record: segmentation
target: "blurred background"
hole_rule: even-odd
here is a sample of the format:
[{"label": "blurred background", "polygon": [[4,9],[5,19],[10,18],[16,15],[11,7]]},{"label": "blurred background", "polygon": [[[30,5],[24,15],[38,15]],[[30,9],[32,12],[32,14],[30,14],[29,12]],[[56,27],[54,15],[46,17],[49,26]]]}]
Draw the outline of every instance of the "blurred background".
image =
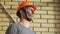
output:
[{"label": "blurred background", "polygon": [[30,29],[34,30],[36,33],[37,34],[60,34],[60,0],[0,0],[0,4],[1,3],[0,6],[0,34],[5,34],[5,32],[7,28],[10,24],[14,23],[10,16],[5,12],[4,8],[1,4],[3,4],[8,12],[11,14],[9,15],[12,15],[15,21],[19,22],[19,19],[16,15],[17,8],[20,3],[24,1],[29,1],[30,2],[34,5],[36,5],[37,9],[35,13],[33,21],[30,23]]}]

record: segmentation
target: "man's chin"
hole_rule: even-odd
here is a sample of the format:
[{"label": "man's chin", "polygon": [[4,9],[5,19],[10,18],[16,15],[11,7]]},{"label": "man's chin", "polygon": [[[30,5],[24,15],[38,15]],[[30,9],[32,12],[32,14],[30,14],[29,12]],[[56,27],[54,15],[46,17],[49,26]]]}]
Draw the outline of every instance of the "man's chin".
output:
[{"label": "man's chin", "polygon": [[28,21],[32,21],[34,19],[28,19]]},{"label": "man's chin", "polygon": [[32,16],[31,18],[27,18],[28,21],[32,21],[33,20]]},{"label": "man's chin", "polygon": [[30,21],[33,21],[33,19],[30,19]]}]

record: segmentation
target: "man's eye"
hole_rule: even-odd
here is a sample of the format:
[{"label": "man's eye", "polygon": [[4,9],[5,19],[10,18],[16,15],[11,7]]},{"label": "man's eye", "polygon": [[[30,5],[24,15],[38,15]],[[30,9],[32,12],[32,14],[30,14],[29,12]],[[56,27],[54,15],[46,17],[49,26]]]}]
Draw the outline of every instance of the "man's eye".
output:
[{"label": "man's eye", "polygon": [[31,9],[32,14],[34,14],[34,10]]}]

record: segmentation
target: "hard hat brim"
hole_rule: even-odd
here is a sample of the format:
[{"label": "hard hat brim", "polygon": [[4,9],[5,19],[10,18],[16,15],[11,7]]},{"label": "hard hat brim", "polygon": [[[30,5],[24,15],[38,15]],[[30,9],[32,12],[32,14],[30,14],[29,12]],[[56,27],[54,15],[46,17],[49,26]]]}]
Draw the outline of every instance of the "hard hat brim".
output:
[{"label": "hard hat brim", "polygon": [[[35,11],[36,10],[36,6],[32,5],[28,5],[26,6],[31,6],[34,10]],[[19,7],[17,11],[24,7],[27,7],[25,6],[21,6],[20,9]]]}]

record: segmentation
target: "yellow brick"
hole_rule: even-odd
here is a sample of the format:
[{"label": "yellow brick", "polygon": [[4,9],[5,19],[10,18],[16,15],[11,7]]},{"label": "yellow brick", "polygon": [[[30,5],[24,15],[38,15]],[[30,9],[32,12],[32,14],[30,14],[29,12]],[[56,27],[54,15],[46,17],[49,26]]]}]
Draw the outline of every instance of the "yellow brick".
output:
[{"label": "yellow brick", "polygon": [[56,3],[59,3],[60,1],[60,0],[55,0]]},{"label": "yellow brick", "polygon": [[9,17],[9,15],[7,14],[2,14],[4,13],[0,14],[0,17]]},{"label": "yellow brick", "polygon": [[[17,17],[13,17],[15,21],[18,21]],[[15,23],[13,21],[12,19],[12,23]]]},{"label": "yellow brick", "polygon": [[35,14],[47,14],[47,11],[36,11]]},{"label": "yellow brick", "polygon": [[18,2],[5,2],[5,5],[18,5]]},{"label": "yellow brick", "polygon": [[9,26],[9,22],[0,22],[0,26]]},{"label": "yellow brick", "polygon": [[14,17],[17,17],[17,15],[15,14],[10,14]]},{"label": "yellow brick", "polygon": [[60,27],[60,24],[56,24],[56,27]]},{"label": "yellow brick", "polygon": [[10,9],[10,6],[5,5],[6,10],[7,9]]},{"label": "yellow brick", "polygon": [[2,21],[2,18],[0,18],[0,21]]},{"label": "yellow brick", "polygon": [[56,33],[59,34],[60,34],[60,33]]},{"label": "yellow brick", "polygon": [[48,23],[60,23],[60,20],[48,20]]},{"label": "yellow brick", "polygon": [[35,2],[34,5],[37,6],[47,6],[47,3],[45,3]]},{"label": "yellow brick", "polygon": [[34,15],[34,18],[40,18],[40,15]]},{"label": "yellow brick", "polygon": [[10,0],[0,0],[3,1],[12,1]]},{"label": "yellow brick", "polygon": [[47,23],[47,19],[33,19],[33,22],[43,23]]},{"label": "yellow brick", "polygon": [[2,29],[1,25],[0,27],[0,31]]},{"label": "yellow brick", "polygon": [[36,2],[40,2],[40,0],[26,0],[29,1]]},{"label": "yellow brick", "polygon": [[40,10],[40,7],[36,7],[37,9],[35,10]]},{"label": "yellow brick", "polygon": [[12,6],[12,9],[17,9],[18,6]]},{"label": "yellow brick", "polygon": [[36,34],[42,34],[40,32],[36,32]]},{"label": "yellow brick", "polygon": [[0,3],[4,4],[5,3],[1,1]]},{"label": "yellow brick", "polygon": [[17,10],[6,10],[9,11],[11,13],[15,13],[16,15]]},{"label": "yellow brick", "polygon": [[3,21],[12,21],[12,19],[10,18],[3,18]]},{"label": "yellow brick", "polygon": [[55,7],[55,10],[60,10],[60,8],[59,7]]},{"label": "yellow brick", "polygon": [[56,19],[60,19],[60,16],[56,16]]},{"label": "yellow brick", "polygon": [[18,21],[17,17],[14,17],[14,20],[17,21]]},{"label": "yellow brick", "polygon": [[3,8],[0,4],[0,9],[2,9]]},{"label": "yellow brick", "polygon": [[[12,21],[12,22],[14,21],[10,18],[3,18],[3,21],[8,21],[8,22]],[[13,17],[16,22],[17,20],[18,19]]]},{"label": "yellow brick", "polygon": [[48,6],[60,6],[60,4],[56,3],[48,3]]},{"label": "yellow brick", "polygon": [[41,0],[41,2],[53,2],[53,0]]},{"label": "yellow brick", "polygon": [[11,0],[14,1],[27,1],[25,0]]},{"label": "yellow brick", "polygon": [[33,27],[31,27],[29,28],[33,30]]},{"label": "yellow brick", "polygon": [[55,27],[55,24],[42,24],[42,27]]},{"label": "yellow brick", "polygon": [[48,28],[34,28],[34,31],[48,31]]},{"label": "yellow brick", "polygon": [[52,18],[52,19],[56,17],[53,15],[41,15],[41,18]]},{"label": "yellow brick", "polygon": [[2,30],[3,28],[3,30],[7,30],[8,27],[7,26],[3,26]]},{"label": "yellow brick", "polygon": [[2,13],[2,9],[0,9],[0,13]]},{"label": "yellow brick", "polygon": [[49,32],[60,32],[60,28],[49,28]]},{"label": "yellow brick", "polygon": [[0,5],[0,9],[3,9],[2,5]]},{"label": "yellow brick", "polygon": [[41,7],[41,10],[54,10],[54,7]]},{"label": "yellow brick", "polygon": [[5,34],[5,31],[0,31],[0,34]]},{"label": "yellow brick", "polygon": [[40,27],[40,23],[30,23],[30,27]]},{"label": "yellow brick", "polygon": [[60,12],[56,11],[48,11],[48,14],[60,14]]},{"label": "yellow brick", "polygon": [[42,32],[42,34],[55,34],[57,33],[51,32]]}]

